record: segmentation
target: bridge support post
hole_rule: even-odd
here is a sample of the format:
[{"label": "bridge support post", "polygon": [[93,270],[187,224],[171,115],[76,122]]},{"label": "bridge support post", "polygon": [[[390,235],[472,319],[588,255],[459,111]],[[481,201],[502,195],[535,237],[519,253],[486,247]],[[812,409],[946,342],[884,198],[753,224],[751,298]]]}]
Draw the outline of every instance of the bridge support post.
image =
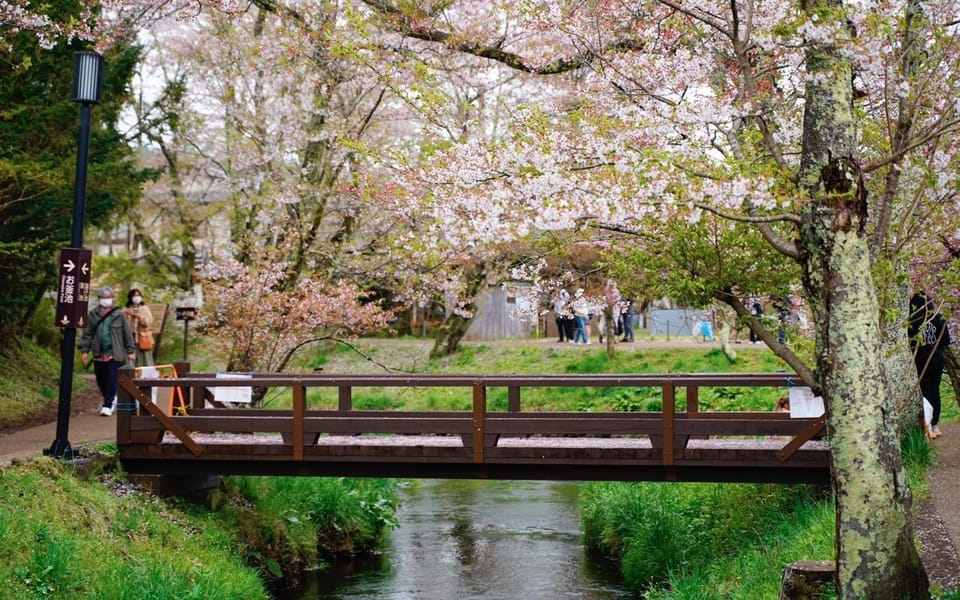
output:
[{"label": "bridge support post", "polygon": [[483,381],[475,381],[472,386],[473,391],[472,438],[472,461],[475,463],[484,463],[484,444],[485,438],[484,434],[486,403],[486,389]]},{"label": "bridge support post", "polygon": [[220,477],[216,475],[128,475],[129,479],[138,485],[149,489],[152,493],[162,496],[172,496],[183,497],[214,509],[219,502],[218,494],[220,483]]},{"label": "bridge support post", "polygon": [[664,465],[674,465],[674,450],[676,443],[674,439],[675,403],[675,387],[672,381],[667,380],[662,383],[662,461]]},{"label": "bridge support post", "polygon": [[[122,385],[117,385],[117,397],[115,409],[116,413],[116,441],[118,445],[127,444],[131,443],[130,426],[130,420],[136,409],[137,403],[126,389]],[[123,377],[133,380],[135,371],[132,367],[125,366],[119,369],[118,378]]]}]

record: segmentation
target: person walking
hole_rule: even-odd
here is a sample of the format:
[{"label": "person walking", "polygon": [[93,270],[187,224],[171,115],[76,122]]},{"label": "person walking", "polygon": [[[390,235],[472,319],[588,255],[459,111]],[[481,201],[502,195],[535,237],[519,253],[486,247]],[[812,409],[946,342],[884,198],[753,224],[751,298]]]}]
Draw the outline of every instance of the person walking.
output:
[{"label": "person walking", "polygon": [[[763,308],[758,300],[754,300],[750,309],[750,314],[757,319],[757,323],[760,324],[763,314]],[[761,342],[760,336],[755,331],[751,325],[750,330],[750,341],[753,345]]]},{"label": "person walking", "polygon": [[121,365],[133,362],[136,356],[134,340],[131,328],[119,307],[113,305],[114,295],[111,287],[105,286],[98,290],[98,305],[88,312],[87,321],[78,344],[81,362],[87,365],[88,357],[92,352],[95,377],[103,399],[100,415],[109,417],[113,412],[117,389],[118,371]]},{"label": "person walking", "polygon": [[564,288],[560,288],[558,293],[553,302],[553,309],[559,337],[558,342],[562,343],[566,341],[573,341],[573,338],[567,335],[568,329],[566,321],[571,315],[569,305],[569,292]]},{"label": "person walking", "polygon": [[938,425],[941,410],[940,385],[944,368],[944,350],[951,342],[948,328],[942,316],[935,308],[933,302],[928,299],[924,292],[916,292],[910,301],[910,313],[908,333],[916,367],[922,396],[928,400],[933,409],[929,425],[932,438],[941,437],[941,432]]},{"label": "person walking", "polygon": [[143,297],[139,288],[132,288],[128,293],[127,302],[123,310],[124,315],[128,321],[135,340],[136,351],[135,366],[140,367],[153,365],[153,346],[154,342],[152,331],[153,316],[149,307],[143,303]]},{"label": "person walking", "polygon": [[627,299],[624,303],[621,315],[623,322],[623,336],[621,340],[623,342],[634,342],[633,319],[633,299]]},{"label": "person walking", "polygon": [[584,292],[583,288],[578,288],[575,293],[572,305],[574,314],[575,324],[574,343],[590,344],[586,329],[586,325],[590,318],[590,306],[586,298],[583,296]]}]

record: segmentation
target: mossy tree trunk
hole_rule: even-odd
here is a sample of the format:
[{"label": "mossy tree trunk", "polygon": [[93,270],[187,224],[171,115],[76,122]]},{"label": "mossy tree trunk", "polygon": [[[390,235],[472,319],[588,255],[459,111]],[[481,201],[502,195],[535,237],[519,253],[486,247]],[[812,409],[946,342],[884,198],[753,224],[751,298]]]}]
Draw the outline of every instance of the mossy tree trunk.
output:
[{"label": "mossy tree trunk", "polygon": [[922,412],[921,395],[919,390],[917,373],[912,354],[905,332],[905,322],[909,307],[909,288],[904,277],[902,284],[892,285],[886,290],[888,294],[886,301],[882,301],[881,340],[881,354],[885,385],[892,404],[898,437],[902,437],[905,430],[922,425]]},{"label": "mossy tree trunk", "polygon": [[[800,175],[800,184],[811,199],[803,206],[799,245],[804,286],[818,327],[816,337],[817,378],[827,407],[827,423],[831,449],[832,482],[836,506],[836,552],[840,598],[848,599],[896,600],[929,598],[928,582],[914,544],[910,491],[900,455],[892,404],[883,377],[879,303],[871,273],[869,242],[864,232],[867,218],[867,199],[854,144],[852,66],[839,41],[809,44],[806,56],[807,82]],[[844,12],[839,0],[803,3],[805,10],[832,17],[839,26],[833,31],[844,31]]]}]

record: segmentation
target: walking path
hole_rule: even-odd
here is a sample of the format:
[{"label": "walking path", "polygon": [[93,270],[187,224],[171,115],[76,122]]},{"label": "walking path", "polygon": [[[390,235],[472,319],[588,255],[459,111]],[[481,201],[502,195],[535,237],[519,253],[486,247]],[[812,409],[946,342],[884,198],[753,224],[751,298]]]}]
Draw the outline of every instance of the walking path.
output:
[{"label": "walking path", "polygon": [[960,422],[940,423],[943,435],[934,441],[936,452],[934,462],[927,472],[927,480],[931,496],[917,501],[915,526],[921,549],[921,557],[931,582],[947,589],[960,588],[960,558],[956,550],[960,537],[960,487]]}]

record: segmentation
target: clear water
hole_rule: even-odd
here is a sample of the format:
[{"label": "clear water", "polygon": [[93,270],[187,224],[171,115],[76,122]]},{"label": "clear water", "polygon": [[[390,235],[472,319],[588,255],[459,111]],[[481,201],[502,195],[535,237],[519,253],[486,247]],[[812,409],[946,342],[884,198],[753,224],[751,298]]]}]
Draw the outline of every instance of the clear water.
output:
[{"label": "clear water", "polygon": [[348,563],[318,574],[296,595],[284,595],[284,600],[344,600],[348,599],[433,600],[551,600],[566,599],[589,600],[633,598],[618,582],[615,570],[607,562],[587,554],[581,540],[576,502],[579,484],[567,482],[444,480],[420,480],[406,487],[400,495],[399,528],[393,531],[382,553],[374,557]]}]

